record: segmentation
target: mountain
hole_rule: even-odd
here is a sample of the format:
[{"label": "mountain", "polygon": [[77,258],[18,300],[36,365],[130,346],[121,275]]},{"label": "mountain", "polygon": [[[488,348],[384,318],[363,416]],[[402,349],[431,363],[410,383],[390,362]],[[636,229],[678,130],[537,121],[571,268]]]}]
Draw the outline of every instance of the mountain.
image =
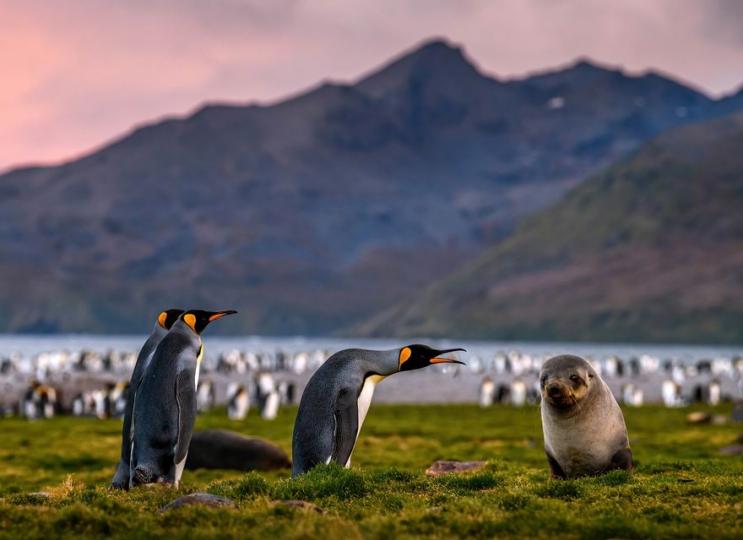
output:
[{"label": "mountain", "polygon": [[413,300],[421,286],[440,279],[510,232],[520,219],[555,202],[570,188],[664,130],[719,114],[720,104],[681,84],[652,73],[634,77],[583,59],[567,67],[516,80],[499,80],[483,74],[458,47],[436,39],[405,54],[353,84],[326,83],[272,105],[209,105],[184,118],[172,118],[143,126],[87,156],[59,166],[24,168],[0,176],[0,331],[49,332],[133,332],[148,328],[153,313],[166,306],[237,307],[242,315],[219,326],[225,331],[270,334],[323,334],[347,327],[404,300]]},{"label": "mountain", "polygon": [[375,335],[423,335],[477,338],[683,342],[743,342],[743,134],[743,114],[676,129],[644,145],[637,152],[581,184],[553,206],[527,218],[512,235],[448,277],[428,288],[413,302],[400,305],[357,328],[358,332]]}]

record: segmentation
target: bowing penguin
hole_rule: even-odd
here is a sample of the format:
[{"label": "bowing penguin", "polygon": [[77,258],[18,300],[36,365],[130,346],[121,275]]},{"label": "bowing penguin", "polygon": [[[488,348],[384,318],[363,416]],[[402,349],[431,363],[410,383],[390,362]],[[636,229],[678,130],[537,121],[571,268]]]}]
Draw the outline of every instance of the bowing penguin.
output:
[{"label": "bowing penguin", "polygon": [[318,368],[309,381],[301,398],[293,433],[293,477],[301,474],[320,464],[334,462],[350,468],[351,457],[358,435],[368,411],[376,384],[388,376],[398,372],[419,369],[433,364],[450,363],[464,364],[460,361],[439,357],[443,354],[464,349],[437,350],[425,345],[416,344],[397,349],[382,351],[351,349],[341,351],[331,356]]}]

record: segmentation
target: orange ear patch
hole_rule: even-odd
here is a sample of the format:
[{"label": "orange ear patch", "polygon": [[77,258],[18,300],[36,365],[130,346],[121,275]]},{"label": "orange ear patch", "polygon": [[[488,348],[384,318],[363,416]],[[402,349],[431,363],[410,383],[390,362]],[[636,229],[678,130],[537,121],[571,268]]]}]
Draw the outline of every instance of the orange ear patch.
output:
[{"label": "orange ear patch", "polygon": [[195,327],[196,323],[196,316],[190,313],[189,313],[183,316],[184,323],[185,322],[192,330],[196,331]]},{"label": "orange ear patch", "polygon": [[161,327],[166,328],[167,313],[165,312],[161,312],[158,317],[158,323]]},{"label": "orange ear patch", "polygon": [[401,365],[410,358],[410,357],[412,353],[411,349],[408,347],[404,347],[400,352],[399,360],[399,364]]}]

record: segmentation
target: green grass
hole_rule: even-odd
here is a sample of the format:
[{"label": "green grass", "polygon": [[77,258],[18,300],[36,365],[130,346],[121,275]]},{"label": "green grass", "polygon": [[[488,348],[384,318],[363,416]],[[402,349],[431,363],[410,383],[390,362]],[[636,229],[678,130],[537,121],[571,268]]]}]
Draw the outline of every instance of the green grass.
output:
[{"label": "green grass", "polygon": [[[668,410],[653,406],[625,411],[638,469],[633,476],[617,471],[601,477],[567,481],[551,481],[543,454],[538,409],[497,407],[484,411],[472,406],[374,406],[371,410],[354,454],[352,470],[324,466],[292,482],[287,471],[245,474],[225,471],[185,472],[179,493],[165,488],[146,488],[124,493],[107,490],[117,458],[120,422],[66,418],[30,423],[17,419],[0,419],[0,537],[153,537],[316,538],[331,539],[412,537],[603,538],[743,538],[743,459],[719,456],[717,449],[734,441],[743,425],[689,426],[684,422],[688,410]],[[243,423],[230,422],[222,410],[199,418],[197,428],[220,427],[266,438],[289,450],[295,409],[283,410],[276,422],[265,422],[253,414]],[[237,509],[183,508],[162,514],[157,510],[180,495],[201,490],[232,498],[237,504]],[[435,459],[488,460],[486,469],[466,476],[429,478],[422,473]],[[277,500],[308,500],[323,509],[322,513],[277,504]],[[729,405],[716,410],[728,415]]]}]

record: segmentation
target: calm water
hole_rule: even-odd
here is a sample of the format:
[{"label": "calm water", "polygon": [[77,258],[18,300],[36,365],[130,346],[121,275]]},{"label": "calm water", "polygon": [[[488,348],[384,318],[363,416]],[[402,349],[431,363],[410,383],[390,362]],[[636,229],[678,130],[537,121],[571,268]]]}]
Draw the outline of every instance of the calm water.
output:
[{"label": "calm water", "polygon": [[[663,359],[676,359],[688,362],[706,358],[743,356],[743,345],[731,346],[691,345],[563,343],[543,343],[480,341],[369,339],[308,338],[300,337],[215,337],[205,336],[204,341],[208,355],[213,357],[224,351],[234,349],[257,352],[271,352],[282,351],[288,353],[319,350],[332,352],[351,347],[378,349],[396,348],[411,342],[423,342],[443,348],[454,347],[465,347],[470,354],[486,357],[498,351],[516,350],[529,355],[547,355],[569,353],[601,359],[613,355],[625,358],[647,354]],[[61,350],[77,351],[82,349],[103,352],[113,349],[121,351],[137,351],[147,336],[70,335],[0,335],[0,357],[17,352],[27,357],[43,352]]]}]

